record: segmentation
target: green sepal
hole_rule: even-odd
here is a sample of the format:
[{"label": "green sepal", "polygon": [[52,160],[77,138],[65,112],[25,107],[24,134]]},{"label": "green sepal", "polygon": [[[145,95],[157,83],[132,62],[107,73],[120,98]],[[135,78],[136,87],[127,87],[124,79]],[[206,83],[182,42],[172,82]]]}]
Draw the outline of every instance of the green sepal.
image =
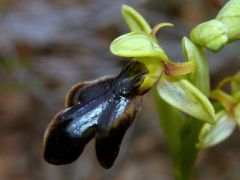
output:
[{"label": "green sepal", "polygon": [[209,85],[210,83],[209,76],[209,72],[208,63],[207,59],[204,54],[204,50],[202,47],[195,44],[189,39],[187,37],[183,37],[182,40],[182,44],[184,57],[185,61],[194,61],[196,65],[196,69],[195,72],[188,75],[189,79],[189,81],[197,87],[204,95],[208,96],[209,94],[210,89]]},{"label": "green sepal", "polygon": [[220,143],[226,139],[231,135],[234,130],[236,126],[236,123],[233,117],[229,116],[225,111],[220,111],[222,112],[217,113],[216,118],[216,123],[214,124],[210,124],[206,123],[202,128],[199,134],[199,142],[196,146],[201,149],[207,148],[211,147]]},{"label": "green sepal", "polygon": [[188,81],[184,79],[179,79],[166,77],[162,77],[159,82],[158,85],[158,92],[160,96],[161,97],[167,102],[178,109],[200,120],[210,123],[214,123],[215,121],[215,113],[214,109],[212,105],[206,97],[206,96],[193,85]]},{"label": "green sepal", "polygon": [[156,40],[150,35],[146,33],[140,32],[131,32],[120,36],[113,41],[110,46],[110,51],[115,55],[123,57],[132,57],[136,58],[149,57],[153,57],[158,58],[162,61],[169,61],[168,57],[167,56],[163,50],[158,44]]},{"label": "green sepal", "polygon": [[124,16],[125,21],[127,24],[129,28],[132,32],[142,32],[149,33],[151,32],[151,28],[149,24],[147,22],[141,15],[141,14],[136,11],[136,10],[131,7],[127,5],[123,5],[121,11],[123,18]]}]

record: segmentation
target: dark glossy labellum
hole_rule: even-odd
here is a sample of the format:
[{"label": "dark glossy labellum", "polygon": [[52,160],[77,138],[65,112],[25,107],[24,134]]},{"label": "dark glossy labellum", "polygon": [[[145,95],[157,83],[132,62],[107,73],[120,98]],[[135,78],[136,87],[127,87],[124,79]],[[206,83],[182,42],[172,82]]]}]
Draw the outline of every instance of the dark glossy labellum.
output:
[{"label": "dark glossy labellum", "polygon": [[142,94],[139,88],[148,72],[144,65],[138,62],[134,61],[126,66],[117,77],[106,77],[96,81],[81,83],[73,87],[68,94],[66,100],[66,109],[56,115],[49,125],[45,133],[44,140],[44,158],[50,163],[58,165],[70,163],[77,159],[82,152],[86,144],[95,136],[96,138],[96,151],[97,157],[101,165],[106,168],[110,168],[113,164],[118,154],[121,142],[126,131],[133,121],[141,106]]}]

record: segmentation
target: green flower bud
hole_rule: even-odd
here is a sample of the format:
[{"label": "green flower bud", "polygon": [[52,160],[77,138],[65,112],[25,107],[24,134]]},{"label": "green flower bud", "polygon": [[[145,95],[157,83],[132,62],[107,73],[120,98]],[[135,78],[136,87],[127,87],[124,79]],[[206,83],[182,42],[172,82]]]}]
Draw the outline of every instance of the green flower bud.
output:
[{"label": "green flower bud", "polygon": [[190,36],[191,40],[197,44],[204,46],[209,49],[213,51],[217,51],[223,47],[228,41],[228,33],[227,29],[223,23],[221,21],[217,20],[214,19],[203,23],[197,26],[191,31]]},{"label": "green flower bud", "polygon": [[213,51],[217,51],[221,49],[224,45],[230,42],[240,39],[240,0],[231,0],[224,6],[216,17],[215,19],[205,22],[195,27],[190,34],[191,40],[195,42],[197,44],[205,47]]},{"label": "green flower bud", "polygon": [[226,27],[228,30],[228,41],[233,41],[239,39],[240,39],[240,0],[231,0],[223,7],[217,16],[216,19],[220,20]]}]

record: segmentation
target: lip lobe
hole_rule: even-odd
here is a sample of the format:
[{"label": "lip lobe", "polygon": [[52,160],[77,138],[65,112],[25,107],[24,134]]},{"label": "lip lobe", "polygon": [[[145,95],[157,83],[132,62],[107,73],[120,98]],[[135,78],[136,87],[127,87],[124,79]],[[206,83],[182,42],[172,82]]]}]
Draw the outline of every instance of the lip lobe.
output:
[{"label": "lip lobe", "polygon": [[143,81],[147,71],[144,65],[136,61],[128,64],[117,77],[106,77],[97,81],[82,83],[75,86],[70,91],[67,96],[66,103],[67,108],[56,115],[50,123],[45,133],[44,140],[44,157],[47,162],[58,165],[70,163],[74,161],[79,157],[87,143],[96,135],[96,155],[101,165],[106,168],[110,168],[113,164],[117,156],[123,138],[126,131],[133,121],[137,113],[140,111],[142,98],[141,94],[138,94],[138,89]]}]

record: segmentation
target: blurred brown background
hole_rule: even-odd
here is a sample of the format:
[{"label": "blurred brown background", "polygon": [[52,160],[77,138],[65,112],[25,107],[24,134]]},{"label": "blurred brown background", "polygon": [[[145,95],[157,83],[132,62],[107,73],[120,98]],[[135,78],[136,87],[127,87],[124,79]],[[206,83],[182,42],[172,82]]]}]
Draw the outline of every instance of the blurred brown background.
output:
[{"label": "blurred brown background", "polygon": [[[160,43],[173,60],[182,60],[181,36],[187,36],[191,28],[196,24],[215,16],[219,9],[226,1],[220,0],[201,0],[196,1],[184,0],[180,1],[174,0],[60,0],[0,0],[0,147],[0,180],[136,180],[160,180],[172,180],[171,161],[159,127],[157,115],[154,108],[154,101],[150,92],[145,97],[143,107],[134,124],[129,130],[122,145],[120,154],[112,169],[108,170],[102,169],[96,160],[93,140],[88,144],[80,158],[72,164],[58,167],[46,163],[42,157],[42,140],[45,129],[55,113],[63,109],[65,94],[72,85],[80,81],[89,80],[110,74],[117,74],[123,65],[127,62],[110,54],[109,49],[110,42],[119,35],[128,31],[120,13],[121,4],[129,4],[141,12],[152,25],[161,22],[170,22],[175,24],[175,28],[164,28],[159,34]],[[240,135],[237,131],[231,138],[218,146],[202,153],[199,157],[193,179],[202,180],[240,180]],[[235,43],[226,47],[218,54],[208,53],[210,61],[212,84],[213,88],[220,79],[237,71],[240,67],[239,43]]]}]

